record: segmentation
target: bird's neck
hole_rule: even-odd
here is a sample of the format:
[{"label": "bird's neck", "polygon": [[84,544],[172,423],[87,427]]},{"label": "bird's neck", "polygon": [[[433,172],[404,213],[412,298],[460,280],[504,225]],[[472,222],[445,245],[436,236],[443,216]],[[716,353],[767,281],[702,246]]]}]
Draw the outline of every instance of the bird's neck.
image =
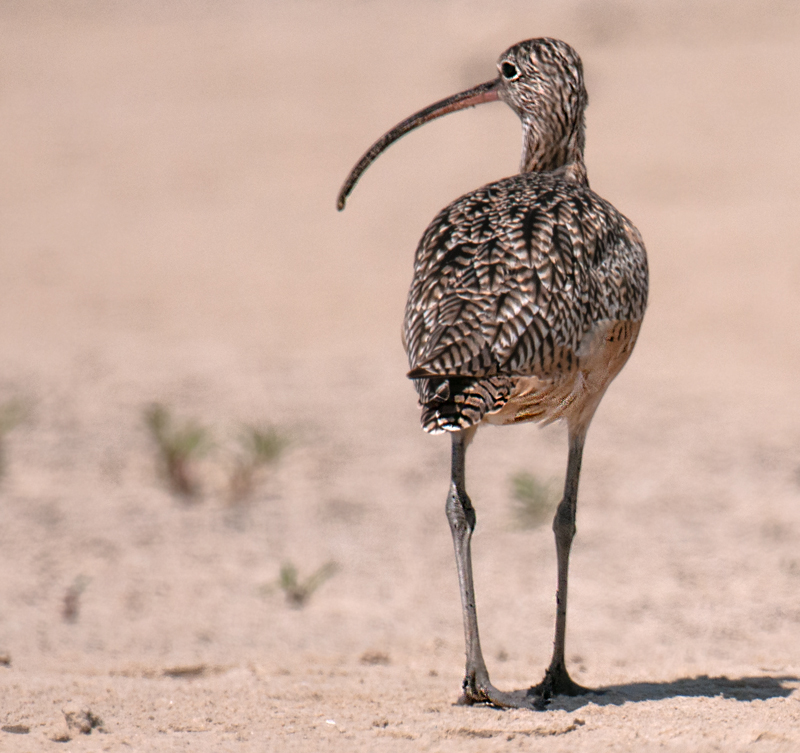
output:
[{"label": "bird's neck", "polygon": [[530,121],[523,119],[523,148],[520,169],[520,173],[555,171],[563,173],[566,180],[582,184],[588,184],[587,175],[583,156],[584,140],[584,128],[582,122],[566,125],[556,122],[544,123],[540,120]]}]

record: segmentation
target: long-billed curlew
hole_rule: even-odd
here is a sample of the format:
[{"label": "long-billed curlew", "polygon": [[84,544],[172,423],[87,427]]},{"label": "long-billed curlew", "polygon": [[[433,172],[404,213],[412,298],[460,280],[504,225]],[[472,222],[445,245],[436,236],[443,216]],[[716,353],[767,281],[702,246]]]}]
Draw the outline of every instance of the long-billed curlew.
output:
[{"label": "long-billed curlew", "polygon": [[[505,101],[521,118],[524,142],[519,174],[466,194],[441,211],[428,228],[418,246],[404,320],[404,342],[421,408],[423,429],[431,433],[452,433],[451,481],[446,510],[454,542],[466,640],[466,671],[461,702],[541,709],[553,695],[589,692],[572,681],[564,664],[569,550],[575,533],[576,502],[583,449],[588,427],[606,388],[622,368],[634,347],[646,306],[648,279],[646,253],[640,234],[629,220],[589,188],[584,160],[584,116],[587,100],[580,57],[567,43],[545,37],[518,43],[499,56],[498,78],[441,101],[408,118],[376,142],[352,170],[337,199],[340,211],[360,175],[387,146],[414,128],[449,112],[491,101]],[[481,422],[503,425],[532,420],[548,424],[558,419],[568,422],[569,452],[564,494],[553,520],[558,562],[557,607],[553,658],[541,684],[526,690],[503,692],[492,686],[480,647],[469,543],[477,519],[465,487],[465,451]]]}]

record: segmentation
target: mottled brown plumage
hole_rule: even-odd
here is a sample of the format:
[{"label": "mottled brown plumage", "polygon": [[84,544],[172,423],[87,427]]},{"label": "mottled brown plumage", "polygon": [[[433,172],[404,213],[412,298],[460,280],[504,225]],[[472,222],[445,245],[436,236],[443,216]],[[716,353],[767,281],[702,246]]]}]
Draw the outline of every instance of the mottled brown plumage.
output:
[{"label": "mottled brown plumage", "polygon": [[[633,225],[584,185],[566,182],[550,173],[528,173],[501,181],[468,194],[442,211],[429,227],[419,245],[405,317],[405,343],[423,411],[423,427],[430,432],[468,428],[504,406],[522,377],[538,377],[543,385],[571,377],[581,369],[581,348],[599,322],[640,321],[644,312],[647,282],[644,248]],[[492,390],[480,388],[488,376]]]},{"label": "mottled brown plumage", "polygon": [[[514,45],[498,59],[499,78],[427,108],[390,131],[363,156],[340,193],[339,208],[363,171],[391,142],[426,121],[460,108],[501,99],[519,115],[523,129],[521,173],[466,194],[441,211],[429,226],[418,245],[404,323],[404,341],[426,431],[453,433],[453,461],[447,511],[455,546],[464,613],[467,660],[463,702],[540,708],[554,693],[584,692],[569,678],[564,661],[568,557],[574,531],[578,480],[586,430],[607,387],[624,365],[636,341],[647,301],[648,277],[646,255],[640,235],[631,222],[589,188],[583,157],[586,96],[580,59],[568,44],[554,39],[534,39]],[[543,683],[529,690],[504,693],[491,686],[480,649],[469,550],[475,515],[464,485],[464,450],[481,422],[505,424],[531,420],[546,422],[564,418],[569,426],[570,452],[564,496],[554,521],[559,563],[558,605],[554,656]]]}]

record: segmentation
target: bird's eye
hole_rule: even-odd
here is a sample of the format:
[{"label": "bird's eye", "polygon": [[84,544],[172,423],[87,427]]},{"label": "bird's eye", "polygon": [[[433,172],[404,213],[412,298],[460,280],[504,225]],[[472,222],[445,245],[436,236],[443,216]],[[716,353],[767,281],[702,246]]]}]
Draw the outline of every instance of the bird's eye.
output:
[{"label": "bird's eye", "polygon": [[501,68],[502,75],[508,80],[513,80],[519,76],[519,72],[516,66],[508,61],[502,63]]}]

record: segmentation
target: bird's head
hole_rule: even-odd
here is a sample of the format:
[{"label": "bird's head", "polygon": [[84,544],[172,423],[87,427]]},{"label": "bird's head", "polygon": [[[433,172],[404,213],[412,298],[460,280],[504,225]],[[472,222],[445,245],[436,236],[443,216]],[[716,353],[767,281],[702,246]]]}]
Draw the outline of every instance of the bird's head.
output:
[{"label": "bird's head", "polygon": [[374,143],[354,167],[340,191],[337,202],[338,209],[342,210],[349,194],[364,171],[389,145],[410,131],[434,119],[458,110],[493,101],[503,101],[517,113],[523,124],[523,151],[521,171],[553,170],[577,160],[582,167],[584,140],[584,113],[588,100],[583,78],[581,59],[566,42],[549,38],[540,38],[520,42],[506,50],[497,61],[499,77],[438,102],[418,112],[400,123]]},{"label": "bird's head", "polygon": [[497,65],[499,75],[497,79],[498,97],[507,104],[523,119],[534,117],[546,117],[551,113],[561,115],[567,120],[574,120],[582,115],[588,100],[583,78],[582,62],[577,53],[565,42],[548,37],[521,42],[511,47],[500,56]]}]

